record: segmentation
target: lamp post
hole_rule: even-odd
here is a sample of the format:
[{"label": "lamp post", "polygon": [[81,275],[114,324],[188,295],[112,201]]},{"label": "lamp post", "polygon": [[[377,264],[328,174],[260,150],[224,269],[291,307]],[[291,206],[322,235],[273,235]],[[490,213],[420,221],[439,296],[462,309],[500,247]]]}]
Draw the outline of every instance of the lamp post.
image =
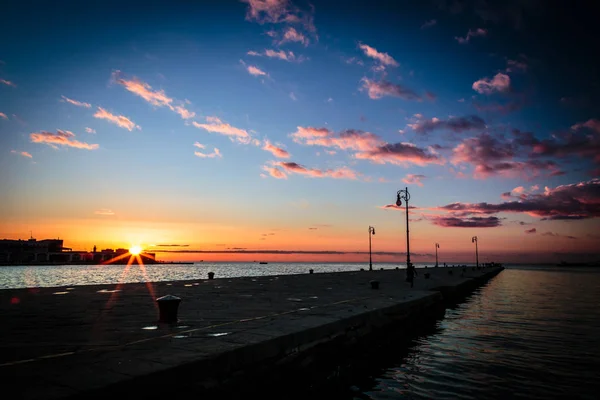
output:
[{"label": "lamp post", "polygon": [[371,241],[371,236],[374,235],[375,235],[375,231],[374,227],[370,226],[369,227],[368,229],[369,233],[369,263],[370,265],[369,270],[372,271],[373,269],[372,264],[372,260]]},{"label": "lamp post", "polygon": [[435,243],[436,257],[436,262],[435,267],[438,267],[438,248],[440,247],[438,243]]},{"label": "lamp post", "polygon": [[478,256],[478,240],[477,236],[473,236],[472,239],[472,243],[475,243],[476,251],[476,263],[477,269],[479,269]]},{"label": "lamp post", "polygon": [[407,188],[403,190],[399,190],[397,193],[397,197],[396,204],[399,208],[402,204],[402,200],[406,201],[405,202],[406,208],[406,225],[407,257],[407,274],[410,273],[409,270],[411,267],[410,257],[409,236],[409,205],[410,195]]}]

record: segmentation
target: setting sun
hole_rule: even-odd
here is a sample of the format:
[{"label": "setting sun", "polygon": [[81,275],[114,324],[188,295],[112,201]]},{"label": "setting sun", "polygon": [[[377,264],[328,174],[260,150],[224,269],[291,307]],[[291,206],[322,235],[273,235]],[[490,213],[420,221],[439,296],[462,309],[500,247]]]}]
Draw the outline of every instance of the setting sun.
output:
[{"label": "setting sun", "polygon": [[142,248],[141,247],[136,245],[137,246],[133,246],[129,249],[129,253],[133,255],[137,255],[141,253],[142,252]]}]

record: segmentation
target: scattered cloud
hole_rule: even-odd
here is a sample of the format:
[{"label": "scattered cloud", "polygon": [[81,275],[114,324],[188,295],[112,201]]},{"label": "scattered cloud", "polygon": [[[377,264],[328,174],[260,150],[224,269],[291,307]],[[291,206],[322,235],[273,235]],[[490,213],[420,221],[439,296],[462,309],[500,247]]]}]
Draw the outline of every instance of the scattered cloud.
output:
[{"label": "scattered cloud", "polygon": [[279,41],[279,45],[283,44],[287,42],[297,42],[303,44],[304,46],[308,46],[309,40],[304,34],[298,31],[292,27],[288,27],[284,32],[282,39]]},{"label": "scattered cloud", "polygon": [[378,51],[374,48],[368,45],[359,42],[359,47],[364,53],[367,56],[374,59],[379,62],[384,66],[388,66],[395,67],[399,66],[399,63],[392,57],[387,53],[383,53]]},{"label": "scattered cloud", "polygon": [[460,133],[472,130],[482,130],[486,128],[485,121],[476,115],[469,115],[471,116],[459,117],[451,117],[447,120],[443,120],[438,118],[422,119],[413,124],[408,124],[409,127],[413,129],[416,133],[423,134],[427,134],[439,129],[443,129],[452,131],[456,133]]},{"label": "scattered cloud", "polygon": [[96,133],[96,130],[93,129],[88,127],[85,127],[85,130],[87,133],[94,134]]},{"label": "scattered cloud", "polygon": [[500,72],[495,75],[492,79],[487,78],[483,78],[473,83],[472,88],[477,92],[481,94],[485,94],[489,95],[495,92],[501,92],[501,93],[510,91],[511,87],[511,82],[509,76]]},{"label": "scattered cloud", "polygon": [[[222,155],[219,149],[215,147],[212,153],[205,153],[197,151],[194,152],[194,155],[201,158],[222,158]],[[197,147],[203,146],[200,148],[204,148],[204,146],[198,143],[193,144]]]},{"label": "scattered cloud", "polygon": [[386,143],[380,137],[372,133],[355,130],[347,130],[343,131],[338,134],[326,128],[302,127],[298,126],[296,131],[290,135],[294,142],[305,145],[314,145],[337,148],[343,150],[368,150]]},{"label": "scattered cloud", "polygon": [[181,118],[186,119],[190,119],[195,116],[195,112],[188,111],[185,106],[188,102],[178,101],[166,95],[165,90],[153,90],[151,86],[147,83],[142,81],[136,77],[132,77],[131,79],[125,79],[121,71],[113,71],[112,78],[113,81],[121,85],[130,92],[142,98],[149,103],[157,107],[166,107],[180,115]]},{"label": "scattered cloud", "polygon": [[401,85],[392,83],[388,81],[384,80],[379,81],[379,82],[371,80],[365,77],[364,76],[361,80],[363,90],[367,90],[368,96],[372,99],[380,99],[385,96],[398,97],[407,100],[421,100],[421,97],[412,90]]},{"label": "scattered cloud", "polygon": [[63,102],[66,102],[79,107],[91,108],[93,106],[89,103],[82,102],[68,98],[67,97],[63,95],[64,96],[61,96]]},{"label": "scattered cloud", "polygon": [[7,120],[8,120],[8,117],[5,113],[1,112],[0,113],[0,118]]},{"label": "scattered cloud", "polygon": [[[310,12],[304,11],[297,7],[289,0],[241,0],[248,4],[246,16],[246,20],[258,22],[259,24],[270,23],[275,23],[298,24],[302,26],[311,33],[316,31],[313,21],[312,8]],[[270,36],[273,36],[274,31],[269,31],[267,34],[271,33]]]},{"label": "scattered cloud", "polygon": [[246,55],[255,56],[263,56],[271,58],[274,58],[289,62],[301,62],[305,60],[305,57],[301,56],[297,57],[292,51],[276,50],[270,49],[266,49],[261,53],[254,51],[248,51]]},{"label": "scattered cloud", "polygon": [[246,68],[248,72],[249,73],[254,76],[266,76],[267,74],[267,73],[257,67],[252,65],[248,65]]},{"label": "scattered cloud", "polygon": [[91,150],[99,149],[99,144],[90,144],[74,140],[75,134],[69,131],[65,131],[58,129],[57,133],[53,133],[45,131],[30,134],[30,140],[34,143],[41,143],[46,144],[54,148],[58,146],[63,146]]},{"label": "scattered cloud", "polygon": [[25,151],[10,150],[12,154],[17,154],[24,157],[28,158],[32,158],[32,155],[29,153]]},{"label": "scattered cloud", "polygon": [[521,213],[547,220],[575,220],[596,218],[600,217],[600,177],[591,180],[574,184],[560,185],[553,189],[546,187],[542,194],[528,194],[517,200],[497,204],[485,203],[453,203],[436,209],[464,215],[475,214]]},{"label": "scattered cloud", "polygon": [[110,209],[106,209],[105,208],[94,211],[96,212],[93,213],[97,215],[110,216],[115,215],[115,212]]},{"label": "scattered cloud", "polygon": [[445,160],[438,155],[432,152],[431,150],[427,151],[411,143],[402,142],[400,143],[387,144],[365,151],[354,154],[356,158],[369,160],[375,163],[382,164],[387,163],[405,166],[412,164],[423,166],[430,164],[444,164]]},{"label": "scattered cloud", "polygon": [[297,174],[315,178],[327,178],[325,177],[336,179],[349,179],[354,180],[358,178],[359,174],[355,171],[347,167],[342,167],[334,169],[328,169],[324,170],[313,168],[309,168],[294,162],[272,161],[270,165],[262,168],[271,174],[271,176],[281,179],[285,179],[290,174]]},{"label": "scattered cloud", "polygon": [[432,19],[430,20],[425,22],[421,27],[421,29],[426,29],[432,27],[437,24],[437,20],[436,19]]},{"label": "scattered cloud", "polygon": [[293,101],[297,101],[297,98],[295,94],[293,93],[295,92],[290,92],[289,96]]},{"label": "scattered cloud", "polygon": [[193,126],[198,127],[196,128],[207,130],[208,132],[219,133],[223,135],[230,136],[234,138],[238,141],[242,143],[246,144],[250,143],[251,138],[247,131],[239,128],[234,127],[229,124],[222,121],[217,117],[210,117],[206,117],[206,123],[202,124],[195,121],[192,122]]},{"label": "scattered cloud", "polygon": [[537,233],[537,229],[536,228],[533,228],[523,231],[527,234],[533,234]]},{"label": "scattered cloud", "polygon": [[455,37],[455,41],[456,39],[460,44],[464,44],[469,43],[470,39],[474,37],[483,37],[487,35],[488,31],[482,28],[478,28],[474,30],[470,29],[467,33],[465,37]]},{"label": "scattered cloud", "polygon": [[487,217],[466,217],[462,218],[449,216],[431,216],[428,218],[435,225],[443,227],[451,227],[474,228],[486,228],[497,227],[501,225],[501,222],[499,218],[493,216]]},{"label": "scattered cloud", "polygon": [[526,72],[528,68],[528,65],[526,61],[522,60],[516,60],[508,59],[507,62],[506,73]]},{"label": "scattered cloud", "polygon": [[95,118],[101,119],[105,119],[110,122],[118,126],[131,131],[135,128],[136,129],[141,130],[141,127],[137,125],[127,117],[120,115],[115,115],[100,107],[98,107],[98,111],[94,115]]},{"label": "scattered cloud", "polygon": [[17,87],[17,85],[13,82],[8,80],[2,79],[0,79],[0,83],[4,84],[5,85],[13,87]]},{"label": "scattered cloud", "polygon": [[407,174],[401,181],[407,184],[414,184],[422,187],[423,186],[422,179],[426,178],[426,176],[425,175],[417,174]]},{"label": "scattered cloud", "polygon": [[275,157],[282,158],[290,158],[290,153],[282,148],[271,144],[268,140],[266,140],[263,147],[262,148],[263,150],[271,152]]}]

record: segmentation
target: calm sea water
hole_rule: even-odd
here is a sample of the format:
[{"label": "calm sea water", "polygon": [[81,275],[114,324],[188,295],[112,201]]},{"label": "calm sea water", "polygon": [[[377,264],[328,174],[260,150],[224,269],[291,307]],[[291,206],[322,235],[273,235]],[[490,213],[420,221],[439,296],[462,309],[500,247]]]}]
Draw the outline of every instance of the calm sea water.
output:
[{"label": "calm sea water", "polygon": [[399,349],[389,365],[378,365],[378,371],[369,376],[356,377],[354,384],[341,390],[333,397],[343,399],[505,399],[516,398],[539,399],[597,399],[600,394],[600,269],[587,268],[563,270],[550,267],[523,267],[506,269],[467,301],[452,309],[448,309],[444,319],[438,321],[433,332],[414,340],[408,349]]},{"label": "calm sea water", "polygon": [[[445,318],[440,320],[424,335],[415,339],[407,346],[390,349],[378,365],[369,365],[367,376],[364,370],[347,385],[338,386],[326,397],[334,399],[495,399],[523,398],[534,399],[596,399],[600,390],[600,269],[588,268],[563,269],[547,266],[508,266],[505,270],[463,303],[446,311]],[[206,278],[209,271],[214,271],[217,277],[307,273],[311,267],[317,272],[358,270],[369,266],[364,264],[271,263],[264,265],[253,263],[200,263],[195,265],[149,265],[144,272],[135,266],[126,271],[124,266],[38,266],[0,267],[0,288],[63,286],[126,282],[182,280]],[[403,264],[380,264],[377,268],[404,268]]]}]

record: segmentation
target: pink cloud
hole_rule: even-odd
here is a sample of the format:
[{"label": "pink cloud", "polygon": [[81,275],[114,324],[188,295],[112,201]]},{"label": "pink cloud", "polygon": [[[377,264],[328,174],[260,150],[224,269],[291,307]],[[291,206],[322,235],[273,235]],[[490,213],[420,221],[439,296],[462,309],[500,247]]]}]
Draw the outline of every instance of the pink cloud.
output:
[{"label": "pink cloud", "polygon": [[279,44],[282,44],[288,42],[298,42],[306,46],[309,44],[309,39],[303,34],[292,27],[288,27],[285,31],[283,37],[279,42]]},{"label": "pink cloud", "polygon": [[290,158],[290,153],[282,148],[273,145],[267,140],[266,140],[262,149],[271,152],[275,157],[282,158]]},{"label": "pink cloud", "polygon": [[277,179],[287,179],[287,175],[280,169],[276,167],[268,166],[263,166],[263,170],[267,172],[273,177]]},{"label": "pink cloud", "polygon": [[533,228],[523,231],[527,234],[534,234],[538,231],[537,230],[536,228]]},{"label": "pink cloud", "polygon": [[241,0],[249,5],[246,15],[247,21],[255,21],[261,24],[268,23],[276,23],[297,24],[301,25],[310,32],[314,32],[316,30],[314,26],[312,12],[305,12],[301,10],[288,0]]},{"label": "pink cloud", "polygon": [[552,189],[547,187],[543,194],[528,194],[515,200],[497,204],[485,203],[452,203],[435,209],[453,213],[470,214],[494,214],[503,212],[510,213],[522,213],[548,220],[575,220],[595,218],[600,217],[600,179],[596,178],[591,180],[574,184],[562,185]]},{"label": "pink cloud", "polygon": [[291,62],[301,62],[305,60],[304,56],[296,57],[292,51],[288,51],[280,50],[278,51],[270,49],[265,49],[263,53],[261,53],[254,51],[248,51],[246,55],[255,56],[263,56],[271,58],[275,58],[286,61]]},{"label": "pink cloud", "polygon": [[483,94],[491,94],[495,92],[507,92],[511,89],[511,84],[510,77],[507,75],[502,73],[498,73],[491,79],[487,78],[483,78],[473,83],[472,88],[477,92]]},{"label": "pink cloud", "polygon": [[368,150],[386,143],[376,135],[371,133],[354,130],[346,130],[338,134],[325,128],[303,127],[298,126],[296,132],[289,136],[297,143],[307,145],[317,145],[325,147],[329,147],[338,148],[342,150]]},{"label": "pink cloud", "polygon": [[600,134],[600,120],[596,119],[589,119],[589,120],[583,123],[579,123],[572,126],[572,129],[577,130],[586,128],[590,130]]},{"label": "pink cloud", "polygon": [[501,222],[499,218],[493,216],[485,217],[468,217],[462,218],[450,216],[431,216],[427,218],[435,225],[443,227],[477,228],[489,228],[501,226]]},{"label": "pink cloud", "polygon": [[90,150],[94,150],[99,148],[99,144],[90,144],[74,140],[75,134],[69,131],[64,131],[59,129],[56,133],[42,131],[38,133],[31,133],[30,136],[31,142],[36,143],[43,143],[57,149],[57,145]]},{"label": "pink cloud", "polygon": [[508,59],[507,62],[506,72],[523,72],[527,71],[528,67],[528,65],[525,61],[515,60]]},{"label": "pink cloud", "polygon": [[203,129],[209,132],[219,133],[224,135],[233,137],[240,142],[246,144],[250,142],[251,138],[247,131],[239,128],[234,127],[229,124],[222,121],[219,118],[210,116],[205,118],[208,123],[202,124],[195,121],[191,122],[194,126],[200,129]]},{"label": "pink cloud", "polygon": [[93,106],[89,103],[87,103],[78,101],[68,98],[64,95],[60,97],[62,97],[63,101],[79,107],[91,108]]},{"label": "pink cloud", "polygon": [[363,90],[367,90],[368,96],[372,99],[380,99],[385,96],[398,97],[407,100],[421,100],[421,97],[412,90],[401,85],[392,83],[388,81],[384,80],[377,82],[369,79],[365,77],[361,79],[362,87]]},{"label": "pink cloud", "polygon": [[14,82],[2,79],[0,79],[0,83],[1,83],[8,86],[17,87],[17,86]]},{"label": "pink cloud", "polygon": [[[287,176],[287,174],[298,174],[315,178],[323,178],[327,177],[337,179],[349,179],[353,180],[357,179],[359,174],[353,170],[347,167],[342,167],[335,169],[328,169],[324,170],[313,168],[308,168],[294,162],[289,162],[278,161],[274,162],[271,162],[272,167],[279,167],[276,170]],[[267,168],[265,170],[273,175],[272,171]]]},{"label": "pink cloud", "polygon": [[142,98],[149,103],[158,107],[166,107],[180,115],[184,119],[189,119],[195,117],[195,112],[190,111],[185,108],[185,102],[178,101],[166,95],[165,90],[153,90],[149,84],[135,77],[128,79],[123,78],[123,74],[119,70],[113,72],[112,79],[117,83],[121,85],[130,92]]},{"label": "pink cloud", "polygon": [[407,174],[401,181],[407,184],[415,184],[422,187],[423,186],[422,179],[423,179],[427,177],[425,175],[415,174]]},{"label": "pink cloud", "polygon": [[97,132],[94,129],[87,127],[85,129],[86,132],[91,134],[95,134]]},{"label": "pink cloud", "polygon": [[369,160],[375,163],[382,164],[387,163],[405,166],[411,164],[422,166],[432,164],[444,164],[445,160],[436,154],[429,152],[410,143],[389,143],[366,151],[360,152],[355,154],[355,158]]},{"label": "pink cloud", "polygon": [[359,43],[359,48],[363,51],[365,55],[378,61],[383,65],[395,67],[399,66],[399,63],[387,53],[383,53],[378,51],[374,48],[370,46],[365,44]]},{"label": "pink cloud", "polygon": [[136,129],[141,130],[141,127],[137,125],[127,117],[120,115],[115,115],[100,107],[98,107],[98,111],[94,115],[95,118],[101,119],[105,119],[110,122],[115,124],[118,126],[131,131],[135,128]]},{"label": "pink cloud", "polygon": [[17,154],[27,158],[32,158],[32,155],[29,153],[25,151],[21,151],[11,150],[12,155],[13,154]]},{"label": "pink cloud", "polygon": [[478,28],[474,30],[470,29],[465,37],[455,37],[455,41],[456,40],[461,44],[465,44],[469,42],[471,38],[476,37],[483,37],[487,35],[488,31],[482,28]]},{"label": "pink cloud", "polygon": [[254,76],[264,76],[268,74],[257,67],[251,65],[246,68],[249,73]]},{"label": "pink cloud", "polygon": [[[194,155],[201,158],[215,158],[217,157],[222,158],[222,155],[219,149],[215,147],[212,153],[204,153],[197,151],[194,152]],[[200,143],[195,144],[196,145]]]},{"label": "pink cloud", "polygon": [[460,133],[471,130],[481,130],[486,128],[485,121],[479,117],[474,115],[462,117],[452,117],[446,120],[442,120],[438,118],[426,119],[422,119],[413,124],[408,124],[409,127],[413,129],[416,133],[423,134],[427,134],[439,129],[452,131],[458,133]]},{"label": "pink cloud", "polygon": [[7,120],[8,120],[8,116],[4,113],[0,112],[0,118]]}]

